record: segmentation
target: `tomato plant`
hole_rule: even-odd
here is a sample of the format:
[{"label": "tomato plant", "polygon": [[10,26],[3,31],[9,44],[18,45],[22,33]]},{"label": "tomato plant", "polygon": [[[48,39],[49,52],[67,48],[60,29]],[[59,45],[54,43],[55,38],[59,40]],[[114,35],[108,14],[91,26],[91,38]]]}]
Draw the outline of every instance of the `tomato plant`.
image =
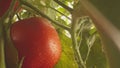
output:
[{"label": "tomato plant", "polygon": [[[120,56],[120,52],[119,39],[120,41],[119,24],[119,8],[119,0],[114,1],[102,0],[0,0],[0,68],[36,68],[40,67],[43,68],[111,68],[120,68],[119,58]],[[18,8],[22,8],[21,12],[16,12],[20,9]],[[51,21],[52,25],[47,21]],[[41,62],[44,61],[46,62]]]},{"label": "tomato plant", "polygon": [[53,67],[58,61],[60,57],[61,51],[61,46],[59,38],[55,29],[50,23],[50,22],[43,18],[33,17],[34,18],[25,19],[17,22],[12,25],[10,30],[11,36],[11,40],[12,38],[13,43],[17,49],[18,50],[19,58],[20,60],[23,56],[24,58],[24,60],[22,68],[53,68]]}]

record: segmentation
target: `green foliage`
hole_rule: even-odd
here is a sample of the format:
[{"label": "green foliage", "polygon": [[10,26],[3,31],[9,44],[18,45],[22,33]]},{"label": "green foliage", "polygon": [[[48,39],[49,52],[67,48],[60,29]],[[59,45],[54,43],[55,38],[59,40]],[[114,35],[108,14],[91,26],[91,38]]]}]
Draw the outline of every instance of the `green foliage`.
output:
[{"label": "green foliage", "polygon": [[[120,26],[119,24],[120,20],[118,19],[119,17],[120,8],[117,6],[120,6],[119,2],[120,2],[119,0],[111,1],[113,0],[89,0],[87,3],[87,0],[84,1],[84,2],[81,0],[81,1],[85,8],[86,9],[88,10],[89,14],[93,20],[95,25],[99,32],[101,36],[102,41],[104,44],[104,49],[106,50],[106,54],[108,58],[110,64],[110,68],[120,68],[119,59],[118,57],[120,57],[120,50],[119,45],[120,47],[119,43],[120,45],[119,41],[120,37],[119,29],[120,31]],[[86,4],[86,8],[85,6]],[[100,25],[101,23],[101,27]],[[87,7],[88,6],[90,7]]]},{"label": "green foliage", "polygon": [[104,55],[103,50],[101,46],[102,44],[101,45],[99,37],[97,37],[95,42],[94,43],[92,49],[91,47],[91,51],[87,62],[87,68],[107,68],[107,61],[105,57],[105,53]]},{"label": "green foliage", "polygon": [[107,59],[106,61],[106,57],[103,50],[100,38],[97,31],[96,30],[96,29],[91,22],[92,21],[88,19],[83,22],[84,18],[83,20],[80,20],[82,21],[78,23],[82,23],[79,25],[81,25],[78,30],[82,29],[81,30],[81,32],[80,30],[78,41],[79,45],[77,46],[80,46],[79,51],[80,51],[83,62],[85,63],[87,68],[107,68],[108,64]]},{"label": "green foliage", "polygon": [[69,37],[64,34],[64,31],[61,32],[60,29],[58,33],[59,33],[60,40],[61,38],[62,50],[62,54],[60,60],[56,66],[54,67],[57,68],[77,68],[77,64],[76,64],[73,51],[72,46],[72,41]]},{"label": "green foliage", "polygon": [[[57,25],[52,22],[53,25],[54,25],[57,31],[57,30],[61,41],[61,45],[62,45],[62,54],[61,54],[61,57],[58,63],[55,65],[55,68],[80,68],[81,65],[81,68],[85,68],[85,67],[82,67],[82,63],[81,62],[83,62],[83,64],[86,66],[86,68],[108,68],[108,63],[107,60],[103,50],[100,38],[96,29],[95,26],[91,23],[91,21],[88,20],[86,21],[84,19],[81,18],[84,18],[84,17],[81,17],[81,14],[82,14],[81,10],[80,3],[74,3],[74,0],[58,0],[64,4],[67,5],[69,9],[69,7],[72,7],[72,10],[74,10],[73,13],[70,13],[70,11],[66,9],[64,6],[52,0],[23,0],[29,2],[33,6],[36,7],[39,11],[43,12],[46,15],[54,21],[58,23]],[[22,9],[23,9],[22,11],[17,13],[18,14],[18,16],[16,15],[14,16],[14,20],[12,20],[12,22],[18,20],[18,18],[20,17],[20,19],[25,19],[33,16],[42,16],[39,13],[36,12],[36,10],[33,7],[29,7],[28,6],[21,3],[22,4]],[[117,18],[119,14],[117,15],[117,13],[115,15],[113,14],[114,12],[111,11],[111,13],[109,11],[110,11],[110,8],[108,8],[109,9],[109,11],[107,11],[106,7],[104,7],[102,3],[98,7],[105,15],[113,21],[114,18],[114,22],[116,22],[115,20],[116,20],[115,18],[112,17],[112,15],[114,15],[114,16],[117,15]],[[62,24],[63,26],[68,26],[69,28],[68,30],[60,26],[58,24]],[[75,29],[75,40],[73,39],[72,30]],[[99,2],[97,2],[97,0],[90,0],[93,1],[94,4],[97,5]],[[78,44],[77,45],[72,44],[74,43],[74,41],[76,41]],[[76,52],[78,48],[78,52],[80,55],[76,55]],[[76,23],[76,21],[78,21],[79,19],[83,19]],[[76,27],[74,27],[72,28],[73,25],[75,25]],[[113,10],[117,10],[117,9],[113,8]],[[76,57],[81,59],[76,59]],[[118,23],[115,23],[116,26]],[[77,61],[81,61],[78,63]],[[103,0],[100,0],[100,1],[103,1]],[[118,22],[118,19],[117,19],[117,22]],[[74,7],[73,5],[75,5]],[[108,14],[107,12],[109,12]],[[75,47],[77,48],[75,49]],[[107,0],[106,3],[107,3]],[[69,32],[69,33],[66,33]],[[44,15],[43,16],[44,17]],[[48,19],[47,17],[46,17]]]}]

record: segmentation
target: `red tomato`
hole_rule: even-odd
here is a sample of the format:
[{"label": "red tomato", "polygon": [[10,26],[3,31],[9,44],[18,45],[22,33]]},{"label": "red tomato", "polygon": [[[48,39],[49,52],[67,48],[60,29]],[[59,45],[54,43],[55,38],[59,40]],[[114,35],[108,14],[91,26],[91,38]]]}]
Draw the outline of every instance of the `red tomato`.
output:
[{"label": "red tomato", "polygon": [[61,46],[59,38],[57,33],[55,29],[50,23],[49,21],[43,18],[36,17],[32,17],[32,18],[22,20],[17,22],[12,25],[10,30],[11,38],[13,42],[13,43],[17,49],[18,50],[19,58],[20,60],[23,57],[25,57],[22,68],[53,68],[54,66],[58,61],[60,57],[61,51]]},{"label": "red tomato", "polygon": [[[2,17],[8,9],[12,1],[13,0],[0,0],[0,17]],[[18,2],[16,2],[14,9],[16,9],[16,6],[18,6]]]}]

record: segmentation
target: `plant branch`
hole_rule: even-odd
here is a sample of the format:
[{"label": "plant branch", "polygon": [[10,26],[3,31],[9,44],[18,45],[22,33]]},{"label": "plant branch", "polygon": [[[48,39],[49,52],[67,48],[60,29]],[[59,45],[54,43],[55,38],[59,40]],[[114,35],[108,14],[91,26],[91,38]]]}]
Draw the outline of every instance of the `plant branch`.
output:
[{"label": "plant branch", "polygon": [[86,57],[84,61],[85,65],[87,61],[90,54],[91,48],[88,47],[88,49]]},{"label": "plant branch", "polygon": [[20,5],[16,8],[18,9],[13,10],[15,11],[11,13],[9,17],[9,22],[7,23],[8,25],[7,24],[6,29],[7,31],[10,27],[12,23],[12,20],[15,14],[17,14],[18,10],[20,9]]},{"label": "plant branch", "polygon": [[83,36],[81,31],[80,34],[79,34],[81,38],[80,37],[80,41],[78,45],[78,48],[80,48],[83,38],[81,37]]},{"label": "plant branch", "polygon": [[[0,20],[3,21],[12,13],[14,9],[13,9],[16,2],[16,0],[12,0],[11,4],[9,8],[6,12],[1,18]],[[2,21],[2,23],[3,23],[3,22]]]},{"label": "plant branch", "polygon": [[17,68],[22,68],[22,65],[25,57],[21,57],[23,58],[19,61],[18,66]]},{"label": "plant branch", "polygon": [[86,57],[84,63],[86,64],[87,61],[91,51],[91,49],[95,41],[96,37],[96,35],[93,35],[92,38],[88,39],[89,41],[90,42],[86,45],[88,45],[88,49]]},{"label": "plant branch", "polygon": [[54,8],[53,7],[41,4],[41,6],[49,8],[55,11],[64,16],[70,20],[72,19],[70,18],[63,13]]},{"label": "plant branch", "polygon": [[0,68],[6,68],[5,59],[5,46],[6,34],[4,25],[3,21],[4,23],[4,19],[0,20],[0,34],[1,32],[0,37]]},{"label": "plant branch", "polygon": [[[70,34],[72,35],[73,46],[74,52],[75,50],[75,54],[77,57],[77,61],[78,65],[81,64],[83,68],[87,68],[86,67],[83,60],[80,52],[79,49],[76,36],[76,33],[74,31]],[[80,66],[78,67],[80,68]]]},{"label": "plant branch", "polygon": [[57,0],[53,0],[60,5],[71,13],[72,13],[73,9],[69,7],[61,2]]},{"label": "plant branch", "polygon": [[29,3],[23,0],[20,0],[21,4],[22,4],[32,9],[37,13],[42,16],[46,18],[52,22],[60,27],[61,27],[69,31],[70,31],[70,28],[64,25],[57,22],[53,20],[49,17],[43,13],[38,9]]},{"label": "plant branch", "polygon": [[[5,21],[10,14],[13,10],[14,5],[16,1],[17,0],[12,0],[12,1],[9,8],[5,14],[1,17],[0,22],[0,34],[1,32],[0,37],[0,68],[6,68],[5,59],[5,52],[4,48],[6,43],[5,42],[6,38],[6,34],[5,25],[4,23],[8,23],[8,21]],[[3,8],[4,8],[4,7],[3,6]]]},{"label": "plant branch", "polygon": [[61,12],[49,6],[49,8],[50,8],[64,16],[70,20],[72,19],[70,18]]},{"label": "plant branch", "polygon": [[16,15],[18,19],[18,20],[22,20],[21,19],[18,13],[16,13]]},{"label": "plant branch", "polygon": [[81,68],[81,66],[79,64],[83,65],[82,66],[82,68],[86,68],[86,65],[85,65],[80,52],[79,50],[79,46],[77,40],[77,33],[76,35],[77,31],[76,28],[77,30],[77,26],[78,22],[73,22],[72,25],[71,29],[72,29],[71,35],[73,43],[73,47],[75,54],[76,55],[78,60],[76,60],[79,66],[79,68]]},{"label": "plant branch", "polygon": [[4,50],[5,52],[4,47],[4,37],[2,36],[3,34],[2,28],[0,32],[2,33],[0,37],[0,68],[6,68],[5,61],[5,53]]}]

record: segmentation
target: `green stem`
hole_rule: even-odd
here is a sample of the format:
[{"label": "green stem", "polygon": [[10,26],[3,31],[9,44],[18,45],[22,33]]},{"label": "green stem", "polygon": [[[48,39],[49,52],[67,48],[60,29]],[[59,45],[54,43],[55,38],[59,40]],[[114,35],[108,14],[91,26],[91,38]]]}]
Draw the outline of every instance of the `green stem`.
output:
[{"label": "green stem", "polygon": [[86,68],[86,65],[85,65],[80,52],[79,50],[79,46],[77,41],[76,30],[77,26],[77,22],[73,22],[71,29],[72,28],[71,36],[72,35],[73,46],[74,52],[77,57],[77,60],[76,60],[79,66],[79,68],[81,68],[80,63],[82,66],[82,68]]},{"label": "green stem", "polygon": [[20,60],[17,68],[22,68],[22,65],[25,57],[21,57],[23,58]]},{"label": "green stem", "polygon": [[82,40],[82,38],[83,40],[82,35],[83,37],[82,32],[78,33],[80,34],[80,41],[78,45],[79,49],[81,46]]},{"label": "green stem", "polygon": [[69,7],[61,2],[57,0],[53,0],[60,5],[71,13],[72,13],[73,9]]},{"label": "green stem", "polygon": [[70,28],[64,25],[53,20],[49,17],[43,13],[38,9],[29,3],[23,0],[20,0],[21,4],[22,4],[34,10],[35,12],[44,17],[51,21],[53,23],[59,26],[60,27],[61,27],[69,31],[70,31]]},{"label": "green stem", "polygon": [[85,65],[87,61],[90,54],[91,48],[88,47],[88,49],[86,57],[84,61]]},{"label": "green stem", "polygon": [[[9,22],[7,24],[6,29],[7,31],[10,27],[11,26],[14,15],[17,13],[17,10],[12,13],[11,14],[9,17]],[[19,9],[19,8],[18,7],[18,9]]]},{"label": "green stem", "polygon": [[91,49],[95,41],[95,37],[97,36],[93,35],[92,38],[90,38],[91,41],[86,45],[88,45],[88,49],[86,57],[84,63],[86,64],[87,61],[91,51]]},{"label": "green stem", "polygon": [[[0,26],[0,34],[1,32],[0,39],[0,68],[6,68],[5,57],[5,47],[7,39],[7,37],[4,23],[1,23]],[[1,20],[0,22],[2,22]]]},{"label": "green stem", "polygon": [[3,18],[1,21],[0,19],[0,68],[6,68],[5,59],[5,47],[4,49],[5,45],[6,35],[4,24],[3,22],[4,22]]},{"label": "green stem", "polygon": [[[0,19],[1,21],[4,21],[10,14],[11,16],[11,12],[12,13],[14,9],[13,9],[16,2],[16,0],[12,0],[11,4],[9,8],[6,12]],[[4,22],[0,22],[2,23]],[[3,6],[3,8],[4,8],[4,7]]]},{"label": "green stem", "polygon": [[59,13],[64,16],[70,20],[72,19],[70,18],[61,12],[49,6],[49,8],[50,8],[55,11]]},{"label": "green stem", "polygon": [[[5,49],[4,51],[6,37],[6,32],[4,23],[7,23],[9,21],[6,22],[7,17],[9,16],[12,11],[16,0],[12,0],[11,4],[9,8],[5,14],[0,18],[0,68],[6,68],[5,59]],[[3,8],[4,8],[4,7],[3,6]]]},{"label": "green stem", "polygon": [[[86,65],[85,65],[80,52],[79,49],[78,42],[77,44],[77,39],[74,32],[72,32],[72,36],[73,46],[75,53],[75,54],[77,57],[77,61],[78,65],[81,64],[82,66],[82,68],[86,68]],[[80,65],[79,68],[81,67]]]},{"label": "green stem", "polygon": [[1,26],[0,31],[1,35],[0,36],[0,68],[6,68],[5,59],[4,44],[4,38],[3,34],[4,36],[3,31]]},{"label": "green stem", "polygon": [[49,8],[55,11],[64,16],[70,20],[72,19],[70,18],[63,13],[54,8],[50,6],[45,5],[45,6],[42,4],[40,4],[41,6]]},{"label": "green stem", "polygon": [[18,19],[18,20],[22,20],[21,19],[18,13],[16,13],[16,15]]}]

